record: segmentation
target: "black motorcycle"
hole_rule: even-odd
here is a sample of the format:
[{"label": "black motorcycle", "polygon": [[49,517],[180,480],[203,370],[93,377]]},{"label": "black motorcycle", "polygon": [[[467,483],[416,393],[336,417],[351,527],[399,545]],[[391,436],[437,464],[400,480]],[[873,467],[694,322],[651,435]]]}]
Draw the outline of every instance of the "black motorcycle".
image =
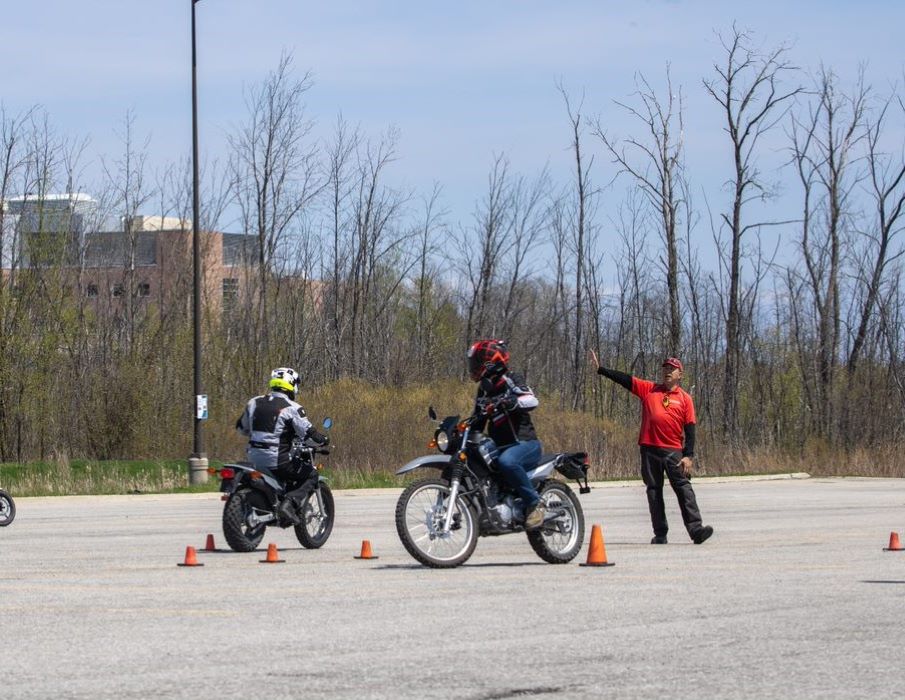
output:
[{"label": "black motorcycle", "polygon": [[12,523],[15,517],[16,509],[13,498],[5,491],[0,488],[0,527],[5,527]]},{"label": "black motorcycle", "polygon": [[[398,535],[407,551],[422,564],[436,568],[451,568],[466,562],[474,551],[479,536],[492,536],[524,532],[524,506],[499,475],[496,465],[497,448],[492,440],[474,427],[484,420],[483,407],[477,405],[472,416],[461,421],[458,416],[449,416],[439,422],[432,406],[429,410],[430,420],[438,422],[431,444],[441,453],[416,458],[397,471],[397,476],[422,468],[438,469],[441,476],[414,482],[404,490],[397,503],[395,518]],[[577,480],[581,494],[590,492],[587,479],[589,457],[583,452],[542,455],[538,465],[528,473],[546,507],[545,520],[539,528],[527,532],[528,541],[539,557],[548,563],[561,564],[571,561],[582,548],[585,528],[583,512],[577,496],[567,484],[550,477],[555,470],[567,478]]]},{"label": "black motorcycle", "polygon": [[[278,515],[278,508],[288,492],[301,485],[300,481],[283,481],[269,469],[255,466],[247,462],[236,462],[211,471],[221,477],[220,491],[224,493],[222,499],[226,501],[222,518],[224,537],[233,551],[248,552],[255,550],[263,538],[268,525],[283,528],[294,526],[296,537],[305,548],[316,549],[324,545],[332,532],[335,514],[333,495],[324,477],[314,472],[315,484],[299,511],[301,522],[294,525]],[[295,441],[291,454],[291,463],[295,464],[299,473],[309,473],[308,467],[315,467],[314,460],[316,455],[328,455],[330,450],[307,441]],[[329,430],[333,421],[327,417],[323,423],[324,431]]]}]

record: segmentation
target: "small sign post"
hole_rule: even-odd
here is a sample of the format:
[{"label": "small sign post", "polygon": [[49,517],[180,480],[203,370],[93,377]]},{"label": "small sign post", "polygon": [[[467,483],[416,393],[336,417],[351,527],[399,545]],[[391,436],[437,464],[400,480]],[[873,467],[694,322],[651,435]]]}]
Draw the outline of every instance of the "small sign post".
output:
[{"label": "small sign post", "polygon": [[196,420],[208,420],[208,396],[202,394],[200,395],[196,395]]}]

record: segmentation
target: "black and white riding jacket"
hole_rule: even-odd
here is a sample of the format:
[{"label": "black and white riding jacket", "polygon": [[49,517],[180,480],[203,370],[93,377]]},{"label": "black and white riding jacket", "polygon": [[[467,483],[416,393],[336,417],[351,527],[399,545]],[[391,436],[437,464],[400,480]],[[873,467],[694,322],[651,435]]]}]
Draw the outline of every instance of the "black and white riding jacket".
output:
[{"label": "black and white riding jacket", "polygon": [[538,406],[539,402],[521,374],[508,372],[496,377],[483,379],[478,386],[477,401],[489,400],[500,404],[501,410],[495,410],[480,429],[493,439],[496,444],[501,447],[514,443],[537,439],[537,435],[530,416],[529,412]]},{"label": "black and white riding jacket", "polygon": [[275,391],[262,396],[255,397],[248,401],[245,410],[236,423],[237,430],[249,439],[246,455],[249,461],[257,467],[276,468],[289,464],[292,442],[295,437],[302,439],[310,438],[319,443],[323,442],[324,436],[315,430],[301,405],[290,399],[283,393]]}]

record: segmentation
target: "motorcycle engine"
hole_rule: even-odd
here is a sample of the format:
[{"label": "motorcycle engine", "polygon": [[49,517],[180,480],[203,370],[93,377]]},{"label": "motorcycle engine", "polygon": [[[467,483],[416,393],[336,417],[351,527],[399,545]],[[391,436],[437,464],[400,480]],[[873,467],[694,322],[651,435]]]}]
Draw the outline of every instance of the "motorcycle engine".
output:
[{"label": "motorcycle engine", "polygon": [[517,514],[518,506],[512,496],[506,495],[500,503],[492,507],[497,516],[504,525],[509,525]]},{"label": "motorcycle engine", "polygon": [[501,503],[493,507],[493,509],[499,519],[502,523],[507,525],[511,522],[512,516],[512,510],[510,506],[505,503]]}]

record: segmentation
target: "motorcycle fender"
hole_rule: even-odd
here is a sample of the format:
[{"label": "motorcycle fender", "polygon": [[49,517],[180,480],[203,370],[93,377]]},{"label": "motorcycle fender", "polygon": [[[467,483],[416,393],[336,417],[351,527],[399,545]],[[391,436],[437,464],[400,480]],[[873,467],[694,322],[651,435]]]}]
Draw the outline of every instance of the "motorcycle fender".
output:
[{"label": "motorcycle fender", "polygon": [[397,475],[401,475],[422,467],[428,467],[443,470],[450,464],[453,456],[447,455],[429,455],[417,458],[409,462],[394,473]]}]

